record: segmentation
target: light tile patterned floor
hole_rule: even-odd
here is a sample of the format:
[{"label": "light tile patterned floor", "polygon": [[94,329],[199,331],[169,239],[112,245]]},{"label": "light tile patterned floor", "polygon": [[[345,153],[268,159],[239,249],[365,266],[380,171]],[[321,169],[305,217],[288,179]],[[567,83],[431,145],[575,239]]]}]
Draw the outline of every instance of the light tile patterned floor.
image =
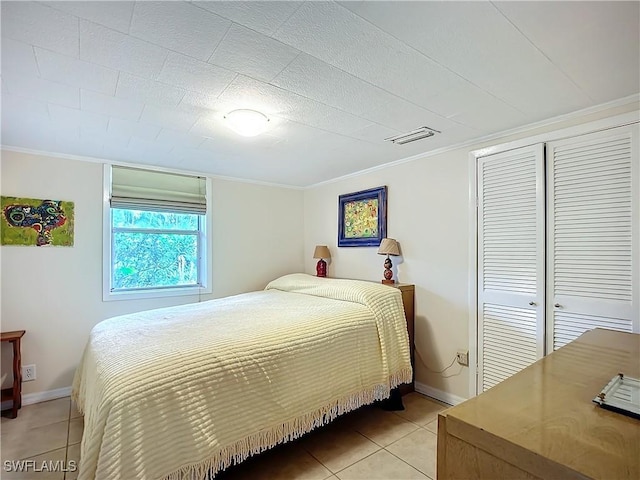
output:
[{"label": "light tile patterned floor", "polygon": [[[405,410],[396,412],[385,411],[375,406],[369,406],[341,417],[329,425],[308,434],[296,441],[284,444],[217,475],[215,480],[287,480],[291,479],[326,480],[377,479],[390,480],[435,478],[437,414],[448,407],[415,392],[403,397]],[[69,467],[72,461],[79,462],[83,420],[68,397],[23,407],[16,419],[1,418],[1,445],[2,468],[0,475],[1,479],[56,480],[69,480],[77,478],[77,472],[7,472],[5,461],[34,460],[40,467],[43,461],[59,461]]]}]

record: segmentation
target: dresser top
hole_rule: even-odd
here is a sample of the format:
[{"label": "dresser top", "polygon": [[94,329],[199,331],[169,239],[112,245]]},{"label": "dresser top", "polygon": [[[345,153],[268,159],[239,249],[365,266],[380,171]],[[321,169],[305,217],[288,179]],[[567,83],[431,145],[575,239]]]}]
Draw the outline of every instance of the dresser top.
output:
[{"label": "dresser top", "polygon": [[595,329],[584,334],[574,341],[547,356],[484,393],[448,410],[447,421],[452,418],[482,431],[497,440],[502,440],[564,466],[589,478],[606,479],[640,478],[640,420],[603,409],[591,401],[619,371],[632,378],[640,378],[640,335],[601,329]]}]

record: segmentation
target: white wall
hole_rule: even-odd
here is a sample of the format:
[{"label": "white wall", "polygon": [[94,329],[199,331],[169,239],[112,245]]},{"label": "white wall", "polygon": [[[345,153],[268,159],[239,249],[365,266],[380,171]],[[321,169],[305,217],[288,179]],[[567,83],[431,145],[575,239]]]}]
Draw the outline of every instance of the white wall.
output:
[{"label": "white wall", "polygon": [[[37,381],[23,383],[23,394],[48,391],[70,386],[77,365],[91,328],[104,318],[136,311],[198,301],[198,296],[191,296],[102,302],[102,164],[21,153],[3,151],[0,167],[1,195],[75,201],[75,243],[73,248],[0,246],[1,285],[1,331],[26,329],[22,350],[22,364],[37,364]],[[303,191],[224,180],[213,178],[213,294],[201,299],[205,300],[263,288],[267,282],[282,274],[303,271]],[[10,370],[8,345],[2,344],[3,378]]]},{"label": "white wall", "polygon": [[[468,211],[467,158],[465,152],[456,151],[434,158],[411,162],[311,189],[305,192],[305,252],[312,252],[314,244],[328,244],[332,254],[329,276],[377,281],[382,279],[384,257],[377,254],[377,247],[370,248],[362,247],[337,248],[337,223],[338,195],[384,185],[388,186],[387,236],[399,240],[404,261],[397,266],[398,280],[403,283],[414,283],[416,287],[416,320],[417,380],[438,389],[467,397],[467,373],[448,379],[427,375],[422,359],[434,370],[441,370],[455,354],[456,349],[467,345],[467,325]],[[316,267],[310,253],[306,258],[306,272],[312,273]]]},{"label": "white wall", "polygon": [[[268,281],[282,274],[298,271],[315,272],[315,260],[311,258],[315,244],[327,244],[332,252],[329,276],[381,280],[383,259],[374,248],[337,248],[337,195],[384,185],[388,186],[388,236],[399,239],[405,260],[397,268],[400,281],[416,285],[417,382],[457,397],[468,397],[468,369],[461,369],[460,374],[447,379],[426,369],[440,370],[452,360],[458,348],[468,348],[468,271],[469,267],[468,154],[472,150],[639,109],[637,102],[614,109],[603,111],[513,135],[324,184],[305,191],[213,179],[213,294],[201,300],[263,288]],[[48,391],[69,386],[90,329],[102,319],[129,312],[197,301],[197,297],[102,302],[102,164],[3,151],[0,166],[0,187],[1,195],[70,200],[75,202],[75,247],[0,247],[0,318],[2,331],[24,329],[23,364],[37,364],[38,380],[22,384],[24,394]],[[2,373],[4,378],[10,367],[7,345],[2,346]],[[446,372],[453,375],[460,370],[456,364]]]},{"label": "white wall", "polygon": [[469,369],[455,364],[442,375],[434,372],[442,370],[454,359],[457,349],[469,349],[469,250],[470,246],[469,223],[469,152],[482,148],[636,110],[639,106],[637,101],[624,106],[577,117],[517,134],[423,158],[320,185],[305,191],[305,260],[307,273],[315,273],[315,262],[311,257],[315,244],[328,244],[332,255],[329,276],[378,281],[382,279],[384,257],[376,255],[377,248],[337,248],[337,225],[338,195],[384,185],[388,187],[388,215],[387,235],[400,241],[404,262],[397,267],[398,280],[403,283],[413,283],[416,287],[416,381],[445,393],[440,398],[452,400],[469,397]]}]

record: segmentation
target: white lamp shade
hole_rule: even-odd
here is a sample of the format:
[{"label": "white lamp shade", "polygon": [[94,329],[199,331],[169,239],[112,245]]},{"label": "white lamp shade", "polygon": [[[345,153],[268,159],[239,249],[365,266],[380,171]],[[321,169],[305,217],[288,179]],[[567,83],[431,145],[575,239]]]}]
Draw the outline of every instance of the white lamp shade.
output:
[{"label": "white lamp shade", "polygon": [[380,245],[379,249],[377,253],[383,255],[389,255],[398,256],[400,255],[399,246],[396,240],[391,238],[383,238]]},{"label": "white lamp shade", "polygon": [[265,115],[257,111],[248,109],[240,109],[229,112],[224,118],[227,126],[240,135],[248,137],[256,136],[264,132],[267,128],[269,120]]}]

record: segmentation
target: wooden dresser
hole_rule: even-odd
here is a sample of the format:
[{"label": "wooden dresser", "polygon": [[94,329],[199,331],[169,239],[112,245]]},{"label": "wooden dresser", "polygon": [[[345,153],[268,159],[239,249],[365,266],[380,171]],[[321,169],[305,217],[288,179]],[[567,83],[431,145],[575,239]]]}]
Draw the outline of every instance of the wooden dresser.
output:
[{"label": "wooden dresser", "polygon": [[621,372],[630,377],[640,378],[640,335],[601,329],[595,329],[584,334],[574,341],[482,394],[440,414],[438,421],[438,443],[437,476],[438,480],[453,479],[632,479],[640,479],[640,420],[600,408],[591,401],[617,373]]}]

